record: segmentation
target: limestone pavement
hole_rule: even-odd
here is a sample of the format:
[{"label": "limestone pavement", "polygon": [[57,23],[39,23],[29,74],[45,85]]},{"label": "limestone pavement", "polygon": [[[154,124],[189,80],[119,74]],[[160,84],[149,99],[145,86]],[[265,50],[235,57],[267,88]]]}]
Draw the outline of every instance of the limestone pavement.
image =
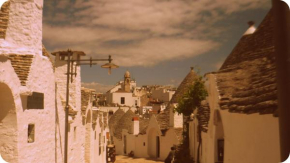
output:
[{"label": "limestone pavement", "polygon": [[134,158],[126,156],[121,155],[117,155],[119,156],[116,156],[116,162],[114,163],[163,163],[162,161],[158,161],[144,158]]}]

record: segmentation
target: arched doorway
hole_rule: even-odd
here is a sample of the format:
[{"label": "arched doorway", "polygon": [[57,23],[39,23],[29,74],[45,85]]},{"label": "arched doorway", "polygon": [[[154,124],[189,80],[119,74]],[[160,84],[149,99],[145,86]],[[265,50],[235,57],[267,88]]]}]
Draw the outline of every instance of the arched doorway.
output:
[{"label": "arched doorway", "polygon": [[2,83],[0,83],[0,133],[0,151],[2,158],[8,162],[17,162],[18,158],[18,139],[17,134],[18,136],[17,129],[17,121],[16,110],[14,100],[12,93],[10,89],[6,84]]},{"label": "arched doorway", "polygon": [[160,138],[158,134],[156,129],[154,128],[153,128],[149,130],[148,139],[148,155],[153,158],[156,158],[160,156]]}]

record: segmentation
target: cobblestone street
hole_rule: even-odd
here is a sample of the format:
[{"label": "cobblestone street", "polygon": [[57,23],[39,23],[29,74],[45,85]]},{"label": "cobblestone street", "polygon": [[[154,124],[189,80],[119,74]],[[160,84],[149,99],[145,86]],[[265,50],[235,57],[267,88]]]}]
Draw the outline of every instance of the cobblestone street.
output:
[{"label": "cobblestone street", "polygon": [[150,159],[142,158],[134,158],[120,155],[118,156],[116,156],[116,162],[114,163],[163,163],[162,161],[148,160]]}]

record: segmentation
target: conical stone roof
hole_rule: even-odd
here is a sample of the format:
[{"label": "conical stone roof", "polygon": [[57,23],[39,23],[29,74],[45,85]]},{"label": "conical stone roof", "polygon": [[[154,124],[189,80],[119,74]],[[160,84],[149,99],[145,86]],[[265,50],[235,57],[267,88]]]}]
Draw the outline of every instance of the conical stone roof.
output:
[{"label": "conical stone roof", "polygon": [[196,73],[194,71],[192,66],[191,69],[191,70],[181,83],[177,89],[170,102],[167,106],[167,108],[161,113],[157,116],[157,120],[160,126],[161,131],[162,130],[166,130],[169,128],[170,114],[170,107],[173,107],[172,104],[177,103],[178,103],[178,101],[184,94],[188,89],[188,88],[192,83],[193,85],[194,80],[198,77]]},{"label": "conical stone roof", "polygon": [[178,103],[178,101],[184,94],[188,89],[188,88],[192,83],[193,85],[193,83],[197,76],[197,75],[194,71],[192,66],[191,69],[191,70],[181,83],[173,96],[170,102],[171,104],[176,103]]},{"label": "conical stone roof", "polygon": [[250,35],[246,35],[242,37],[236,46],[227,58],[219,71],[215,73],[220,97],[221,97],[219,102],[221,109],[227,109],[233,113],[239,113],[250,114],[254,113],[265,114],[270,114],[274,113],[276,115],[278,106],[276,76],[277,78],[276,67],[275,47],[274,40],[274,17],[273,12],[271,9],[257,29],[256,32]]},{"label": "conical stone roof", "polygon": [[113,133],[114,131],[114,130],[118,122],[122,117],[125,113],[122,109],[119,108],[110,118],[109,121],[109,128]]},{"label": "conical stone roof", "polygon": [[132,126],[132,118],[136,116],[130,108],[121,118],[117,123],[116,127],[115,125],[114,135],[116,138],[121,139],[122,139],[122,130],[125,129],[129,131],[131,130]]}]

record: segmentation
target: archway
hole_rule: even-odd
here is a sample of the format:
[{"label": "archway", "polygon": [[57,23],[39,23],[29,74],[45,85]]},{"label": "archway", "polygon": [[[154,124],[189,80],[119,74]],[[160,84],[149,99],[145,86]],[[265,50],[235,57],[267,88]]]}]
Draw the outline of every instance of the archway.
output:
[{"label": "archway", "polygon": [[154,128],[153,128],[149,130],[148,139],[148,155],[153,158],[159,157],[158,156],[160,153],[160,140],[156,129]]},{"label": "archway", "polygon": [[6,84],[2,83],[0,83],[0,133],[0,152],[4,160],[8,162],[17,162],[18,160],[18,139],[17,134],[18,136],[17,129],[17,121],[16,110],[14,100],[12,93],[10,89]]}]

